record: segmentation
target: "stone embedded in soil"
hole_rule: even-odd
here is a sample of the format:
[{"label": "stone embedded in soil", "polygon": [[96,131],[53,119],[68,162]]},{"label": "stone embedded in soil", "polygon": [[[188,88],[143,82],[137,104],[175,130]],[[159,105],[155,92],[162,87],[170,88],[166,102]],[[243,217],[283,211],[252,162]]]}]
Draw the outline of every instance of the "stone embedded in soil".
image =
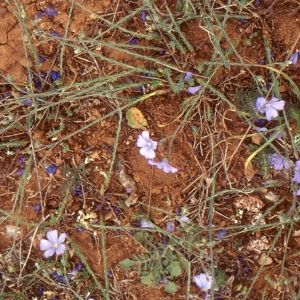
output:
[{"label": "stone embedded in soil", "polygon": [[238,209],[248,210],[250,212],[254,212],[256,213],[260,211],[265,205],[258,197],[252,196],[241,196],[243,197],[238,197],[234,202],[234,206]]},{"label": "stone embedded in soil", "polygon": [[270,243],[266,237],[265,236],[261,236],[261,237],[256,239],[250,240],[250,241],[246,246],[245,248],[248,250],[254,251],[258,253],[261,253],[261,251],[268,250],[270,247]]},{"label": "stone embedded in soil", "polygon": [[272,264],[273,260],[271,257],[267,257],[266,253],[262,253],[259,258],[257,262],[258,262],[259,265],[268,265]]}]

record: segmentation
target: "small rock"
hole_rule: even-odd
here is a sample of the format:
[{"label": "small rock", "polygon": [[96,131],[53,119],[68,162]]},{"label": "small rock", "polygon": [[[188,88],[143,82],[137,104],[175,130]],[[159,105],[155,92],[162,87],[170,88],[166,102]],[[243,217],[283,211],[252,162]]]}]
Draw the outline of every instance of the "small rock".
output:
[{"label": "small rock", "polygon": [[268,265],[272,264],[273,260],[271,257],[267,257],[266,253],[262,253],[259,258],[258,260],[258,264],[261,265]]}]

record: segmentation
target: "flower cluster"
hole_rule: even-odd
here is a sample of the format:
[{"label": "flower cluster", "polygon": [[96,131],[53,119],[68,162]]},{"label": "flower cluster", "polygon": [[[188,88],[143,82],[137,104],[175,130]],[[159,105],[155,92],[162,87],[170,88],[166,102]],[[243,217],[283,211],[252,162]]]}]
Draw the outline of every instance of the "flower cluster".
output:
[{"label": "flower cluster", "polygon": [[143,131],[141,135],[138,136],[137,142],[137,146],[141,148],[140,150],[140,154],[145,157],[150,165],[156,166],[160,169],[161,169],[166,173],[173,173],[178,172],[177,168],[173,167],[168,163],[166,159],[165,159],[160,162],[156,162],[151,159],[156,158],[156,154],[154,150],[158,149],[157,148],[157,142],[151,139],[149,135],[149,131]]}]

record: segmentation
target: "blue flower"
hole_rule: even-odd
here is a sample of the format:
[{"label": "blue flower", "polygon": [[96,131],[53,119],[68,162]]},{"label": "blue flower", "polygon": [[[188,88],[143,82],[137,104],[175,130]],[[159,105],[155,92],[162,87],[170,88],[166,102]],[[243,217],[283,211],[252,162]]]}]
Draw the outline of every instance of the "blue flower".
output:
[{"label": "blue flower", "polygon": [[293,54],[289,60],[290,63],[294,65],[296,65],[298,61],[299,55],[299,51],[297,51],[297,52]]},{"label": "blue flower", "polygon": [[137,146],[141,148],[139,153],[147,159],[151,159],[155,158],[156,155],[154,150],[156,150],[157,146],[157,142],[152,140],[149,136],[149,131],[144,131],[143,130],[142,135],[139,135],[137,141]]},{"label": "blue flower", "polygon": [[18,162],[21,166],[25,161],[26,160],[25,157],[20,157],[18,161]]},{"label": "blue flower", "polygon": [[53,82],[60,79],[61,78],[60,73],[55,71],[51,71],[49,75],[50,75],[50,78],[52,82]]},{"label": "blue flower", "polygon": [[33,208],[35,212],[39,212],[41,208],[41,205],[39,204],[37,204],[33,206],[30,206],[30,208]]},{"label": "blue flower", "polygon": [[24,106],[28,106],[32,105],[32,100],[31,99],[28,99],[24,100],[23,104]]},{"label": "blue flower", "polygon": [[213,278],[205,273],[202,273],[198,275],[193,276],[194,280],[194,281],[199,288],[200,289],[208,290],[211,289],[212,279]]},{"label": "blue flower", "polygon": [[190,94],[196,94],[201,88],[200,84],[199,86],[190,87],[187,89]]},{"label": "blue flower", "polygon": [[258,97],[256,101],[256,108],[259,112],[264,113],[266,114],[266,118],[269,122],[270,121],[278,116],[278,110],[283,110],[285,105],[285,101],[279,99],[274,97],[269,101],[262,97]]},{"label": "blue flower", "polygon": [[55,165],[49,165],[49,166],[45,168],[47,172],[51,175],[54,174],[59,167]]},{"label": "blue flower", "polygon": [[19,176],[23,174],[25,170],[25,168],[20,168],[16,171],[15,176]]},{"label": "blue flower", "polygon": [[61,255],[65,251],[65,247],[66,247],[63,243],[65,240],[67,236],[64,232],[58,238],[58,234],[57,230],[51,230],[46,233],[48,240],[44,239],[43,238],[40,242],[40,250],[44,251],[45,249],[44,257],[48,258],[49,257],[56,253],[56,255]]},{"label": "blue flower", "polygon": [[64,37],[59,33],[60,32],[54,31],[50,34],[53,36],[55,36],[60,38]]},{"label": "blue flower", "polygon": [[132,37],[131,36],[129,43],[131,45],[139,44],[140,42],[138,38]]},{"label": "blue flower", "polygon": [[295,174],[292,180],[294,182],[300,183],[300,161],[296,161]]},{"label": "blue flower", "polygon": [[225,230],[219,230],[217,233],[216,240],[219,241],[223,239],[227,234],[227,231]]},{"label": "blue flower", "polygon": [[48,16],[50,16],[54,17],[58,15],[58,11],[54,9],[49,6],[47,6],[45,11]]},{"label": "blue flower", "polygon": [[83,193],[82,185],[81,184],[77,184],[74,188],[73,193],[75,194],[73,195],[79,196],[77,195],[82,195]]},{"label": "blue flower", "polygon": [[174,167],[173,167],[165,160],[164,160],[160,162],[156,162],[152,160],[148,160],[148,163],[151,165],[156,166],[160,169],[164,169],[162,170],[166,173],[174,173],[178,172],[178,169]]},{"label": "blue flower", "polygon": [[184,76],[184,81],[187,81],[193,77],[193,73],[191,72],[187,72],[185,78]]},{"label": "blue flower", "polygon": [[289,167],[289,166],[288,162],[277,153],[273,153],[275,154],[268,155],[268,159],[270,163],[276,171],[277,170],[282,170],[283,168],[288,169]]},{"label": "blue flower", "polygon": [[170,221],[166,223],[166,228],[168,232],[173,233],[175,229],[175,225],[174,222]]},{"label": "blue flower", "polygon": [[145,24],[146,20],[146,11],[142,11],[141,14],[140,19],[141,17],[141,19]]},{"label": "blue flower", "polygon": [[145,219],[141,219],[140,222],[140,227],[143,228],[147,228],[154,229],[154,225],[149,221]]}]

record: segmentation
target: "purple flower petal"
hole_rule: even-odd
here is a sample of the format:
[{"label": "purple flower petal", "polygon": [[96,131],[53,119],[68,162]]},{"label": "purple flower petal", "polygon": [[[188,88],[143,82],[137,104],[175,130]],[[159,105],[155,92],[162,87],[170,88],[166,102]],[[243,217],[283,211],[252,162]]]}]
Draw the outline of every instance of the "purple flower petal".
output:
[{"label": "purple flower petal", "polygon": [[187,89],[189,93],[194,94],[196,94],[201,88],[200,84],[199,86],[190,87]]},{"label": "purple flower petal", "polygon": [[83,194],[82,184],[81,186],[81,184],[77,184],[74,188],[73,192],[74,194],[74,195],[78,196]]},{"label": "purple flower petal", "polygon": [[50,16],[54,17],[58,15],[58,11],[54,9],[49,6],[47,6],[45,11],[48,16]]},{"label": "purple flower petal", "polygon": [[258,0],[254,0],[254,5],[256,9],[260,4],[260,1]]},{"label": "purple flower petal", "polygon": [[143,228],[147,228],[154,229],[154,225],[149,221],[144,219],[141,219],[140,222],[140,227]]},{"label": "purple flower petal", "polygon": [[25,168],[20,168],[16,171],[15,176],[19,176],[23,174],[25,170]]},{"label": "purple flower petal", "polygon": [[40,242],[40,250],[45,250],[54,246],[53,245],[49,240],[42,239]]},{"label": "purple flower petal", "polygon": [[289,60],[293,65],[296,65],[297,64],[299,55],[298,50],[297,52],[293,54]]},{"label": "purple flower petal", "polygon": [[173,173],[178,172],[178,169],[174,167],[171,166],[168,162],[164,160],[160,162],[156,162],[152,160],[148,160],[148,163],[151,165],[156,166],[160,169],[164,169],[162,170],[166,173],[171,173],[169,172]]},{"label": "purple flower petal", "polygon": [[168,232],[173,233],[175,229],[175,225],[174,222],[169,221],[169,222],[166,223],[166,228]]},{"label": "purple flower petal", "polygon": [[52,248],[48,248],[44,253],[44,257],[47,258],[51,256],[55,253],[55,249],[53,246]]},{"label": "purple flower petal", "polygon": [[37,205],[31,206],[29,207],[33,208],[35,212],[39,212],[41,208],[41,205],[39,204],[35,204]]},{"label": "purple flower petal", "polygon": [[23,104],[24,106],[28,106],[32,105],[32,100],[31,99],[28,99],[24,100]]},{"label": "purple flower petal", "polygon": [[187,72],[185,78],[184,76],[184,81],[187,81],[193,77],[193,73],[191,72]]},{"label": "purple flower petal", "polygon": [[55,165],[51,165],[49,166],[46,168],[45,168],[48,173],[50,174],[54,174],[55,172],[58,168],[59,167]]},{"label": "purple flower petal", "polygon": [[56,255],[61,255],[65,250],[66,246],[63,244],[59,244],[59,245],[56,250],[55,253],[56,251]]},{"label": "purple flower petal", "polygon": [[140,43],[140,40],[138,38],[132,37],[131,36],[129,43],[131,45],[135,45]]},{"label": "purple flower petal", "polygon": [[142,135],[139,135],[137,141],[137,146],[140,147],[141,147],[140,152],[141,155],[148,159],[152,159],[156,156],[154,150],[156,150],[158,142],[152,140],[149,136],[149,131],[144,131],[143,130]]},{"label": "purple flower petal", "polygon": [[196,284],[199,288],[199,289],[203,289],[207,290],[211,289],[212,279],[213,278],[205,273],[200,273],[202,274],[196,275],[193,277]]},{"label": "purple flower petal", "polygon": [[300,183],[300,172],[296,172],[292,180],[294,182]]},{"label": "purple flower petal", "polygon": [[269,121],[273,120],[272,119],[277,117],[278,115],[278,113],[276,109],[272,107],[268,107],[266,110],[266,119]]},{"label": "purple flower petal", "polygon": [[141,19],[145,24],[146,20],[146,11],[142,11],[141,14],[140,19],[141,17]]},{"label": "purple flower petal", "polygon": [[60,77],[61,77],[59,72],[53,71],[51,71],[49,75],[50,75],[50,80],[53,82],[60,79]]},{"label": "purple flower petal", "polygon": [[269,155],[268,158],[271,164],[275,170],[282,170],[283,168],[288,169],[289,167],[289,166],[288,162],[277,153],[276,153]]},{"label": "purple flower petal", "polygon": [[24,157],[20,157],[18,161],[18,162],[21,166],[23,162],[24,163],[26,159]]},{"label": "purple flower petal", "polygon": [[300,171],[300,161],[296,161],[295,171],[298,171],[296,172]]},{"label": "purple flower petal", "polygon": [[60,38],[64,37],[59,33],[60,32],[54,31],[50,34],[53,36],[55,36]]},{"label": "purple flower petal", "polygon": [[281,100],[280,100],[277,98],[273,97],[269,102],[269,103],[271,106],[272,107],[277,110],[283,110],[285,105],[285,101]]},{"label": "purple flower petal", "polygon": [[264,107],[267,101],[264,99],[266,98],[260,97],[258,99],[257,97],[255,108],[256,106],[256,109],[262,113],[265,112],[265,107]]},{"label": "purple flower petal", "polygon": [[217,233],[216,239],[219,241],[223,239],[227,234],[227,231],[225,230],[219,230]]},{"label": "purple flower petal", "polygon": [[58,234],[57,230],[50,230],[52,231],[48,231],[46,234],[47,237],[49,241],[53,244],[57,243],[58,238]]}]

